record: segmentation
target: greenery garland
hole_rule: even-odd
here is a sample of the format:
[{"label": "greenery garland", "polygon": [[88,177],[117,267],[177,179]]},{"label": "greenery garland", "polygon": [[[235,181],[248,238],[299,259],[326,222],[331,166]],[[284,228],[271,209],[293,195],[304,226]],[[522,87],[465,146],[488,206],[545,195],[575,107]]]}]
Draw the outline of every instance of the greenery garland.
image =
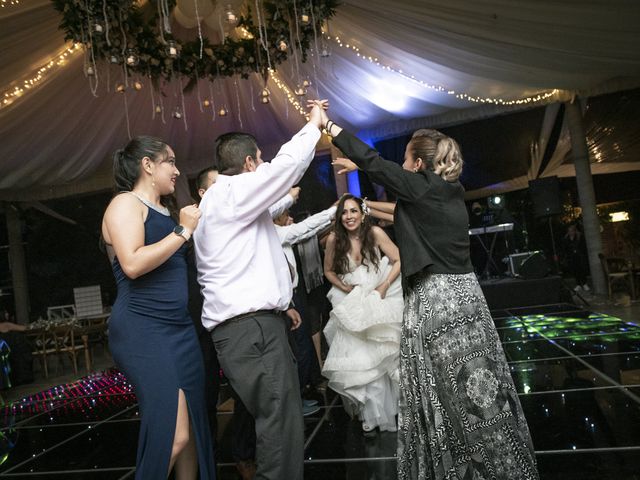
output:
[{"label": "greenery garland", "polygon": [[[160,30],[162,21],[158,12],[157,0],[150,0],[146,7],[139,7],[134,0],[52,0],[55,9],[61,13],[62,19],[59,28],[65,32],[65,39],[93,48],[92,54],[96,61],[105,60],[122,64],[127,56],[128,50],[132,48],[137,58],[135,65],[127,63],[128,71],[150,76],[154,80],[182,75],[194,82],[198,78],[211,78],[238,75],[246,79],[251,72],[259,72],[265,75],[268,67],[267,53],[261,44],[259,26],[254,22],[250,7],[246,16],[238,16],[237,27],[243,27],[254,37],[236,39],[227,37],[222,44],[212,44],[208,38],[198,39],[184,42]],[[272,68],[286,60],[294,48],[301,47],[302,61],[306,61],[308,51],[315,41],[315,32],[320,39],[320,25],[335,14],[336,0],[263,0],[263,35],[265,30],[270,61]],[[316,24],[308,23],[297,22],[299,31],[296,36],[296,13],[309,12],[309,6],[313,4],[313,14]],[[178,55],[174,58],[168,53],[168,42],[174,42]],[[99,33],[95,29],[97,23],[109,32],[109,43],[104,31]],[[285,50],[278,48],[282,39],[288,44]],[[169,8],[173,8],[177,0],[167,0]]]}]

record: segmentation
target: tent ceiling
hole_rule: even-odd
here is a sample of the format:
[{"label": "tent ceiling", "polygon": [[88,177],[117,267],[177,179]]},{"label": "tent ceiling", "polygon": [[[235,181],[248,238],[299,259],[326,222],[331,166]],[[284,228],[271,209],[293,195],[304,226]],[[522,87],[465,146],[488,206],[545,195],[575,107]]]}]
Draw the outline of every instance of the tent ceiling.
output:
[{"label": "tent ceiling", "polygon": [[[386,138],[428,124],[450,125],[523,108],[483,105],[420,85],[410,78],[472,96],[517,99],[554,89],[562,90],[548,101],[568,98],[572,93],[606,92],[640,84],[640,32],[640,4],[635,0],[616,0],[614,8],[608,0],[584,2],[508,0],[483,1],[459,0],[400,1],[346,0],[338,9],[328,34],[341,38],[342,48],[334,39],[326,41],[332,55],[300,66],[300,75],[309,77],[322,96],[331,99],[333,115],[345,125],[372,138]],[[0,199],[28,200],[109,188],[109,155],[128,140],[125,95],[113,93],[114,84],[122,79],[121,69],[100,67],[97,97],[93,96],[83,72],[82,53],[73,55],[66,66],[53,70],[39,86],[0,111],[0,141],[3,147],[3,159],[0,163]],[[203,81],[184,97],[186,120],[172,118],[171,111],[183,105],[178,81],[163,86],[164,119],[153,115],[152,93],[148,80],[141,91],[126,93],[129,130],[131,134],[154,134],[170,142],[177,154],[180,169],[189,176],[211,163],[213,138],[229,130],[243,130],[254,134],[268,157],[303,124],[303,117],[289,104],[284,93],[270,79],[271,103],[263,106],[256,100],[263,81],[257,75],[248,80],[225,79],[212,85],[214,104],[225,104],[231,113],[226,118],[213,118],[211,110],[201,113],[197,98],[210,97],[210,85]],[[4,48],[0,65],[0,86],[2,94],[30,75],[64,47],[63,33],[56,29],[60,19],[48,0],[32,0],[0,9],[0,39]],[[291,62],[278,68],[278,77],[292,89],[298,81],[298,67]],[[376,58],[395,73],[361,57]],[[359,48],[360,56],[345,44]]]}]

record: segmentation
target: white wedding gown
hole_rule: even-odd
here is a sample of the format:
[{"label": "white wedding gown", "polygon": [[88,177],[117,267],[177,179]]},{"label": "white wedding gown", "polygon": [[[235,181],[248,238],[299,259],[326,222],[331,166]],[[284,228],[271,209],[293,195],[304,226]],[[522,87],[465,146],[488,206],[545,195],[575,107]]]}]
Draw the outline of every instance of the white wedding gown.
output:
[{"label": "white wedding gown", "polygon": [[375,266],[356,266],[349,255],[350,273],[340,276],[346,284],[357,285],[347,294],[333,286],[327,295],[333,306],[324,334],[330,347],[322,372],[327,379],[329,387],[341,395],[348,413],[359,418],[370,429],[377,426],[382,431],[396,431],[396,416],[398,411],[399,351],[403,305],[402,289],[399,276],[391,285],[383,300],[375,289],[386,279],[392,267],[387,257],[381,257],[377,272]]}]

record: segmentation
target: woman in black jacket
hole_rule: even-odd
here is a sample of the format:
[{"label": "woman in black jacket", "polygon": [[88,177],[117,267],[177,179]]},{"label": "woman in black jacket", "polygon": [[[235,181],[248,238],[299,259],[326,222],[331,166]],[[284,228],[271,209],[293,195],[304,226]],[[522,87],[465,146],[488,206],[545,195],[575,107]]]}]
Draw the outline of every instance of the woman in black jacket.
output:
[{"label": "woman in black jacket", "polygon": [[[403,165],[382,159],[376,151],[329,120],[325,112],[323,122],[335,145],[375,182],[386,187],[398,197],[394,214],[396,239],[400,252],[405,299],[400,358],[400,381],[398,479],[438,479],[453,478],[538,479],[533,448],[528,428],[493,321],[471,265],[469,253],[468,217],[463,198],[464,190],[459,180],[463,163],[459,147],[454,140],[435,130],[417,130],[407,146]],[[336,161],[338,165],[348,169],[348,162]]]}]

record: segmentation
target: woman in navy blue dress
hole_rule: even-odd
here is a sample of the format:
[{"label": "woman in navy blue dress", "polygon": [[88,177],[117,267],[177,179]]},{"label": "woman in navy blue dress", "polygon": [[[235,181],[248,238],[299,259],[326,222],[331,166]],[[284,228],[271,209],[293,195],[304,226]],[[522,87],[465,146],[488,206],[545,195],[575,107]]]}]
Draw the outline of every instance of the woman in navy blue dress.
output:
[{"label": "woman in navy blue dress", "polygon": [[139,402],[141,421],[137,455],[136,479],[155,480],[166,478],[174,467],[177,480],[196,479],[207,480],[215,478],[211,439],[205,406],[203,362],[195,331],[187,310],[187,283],[186,244],[200,217],[200,210],[193,204],[179,211],[179,225],[174,221],[167,207],[169,196],[174,193],[176,180],[179,175],[172,149],[162,141],[151,137],[136,137],[114,155],[114,174],[117,194],[108,206],[103,219],[102,232],[106,242],[114,251],[113,269],[118,291],[109,324],[110,346],[115,362],[133,385]]}]

